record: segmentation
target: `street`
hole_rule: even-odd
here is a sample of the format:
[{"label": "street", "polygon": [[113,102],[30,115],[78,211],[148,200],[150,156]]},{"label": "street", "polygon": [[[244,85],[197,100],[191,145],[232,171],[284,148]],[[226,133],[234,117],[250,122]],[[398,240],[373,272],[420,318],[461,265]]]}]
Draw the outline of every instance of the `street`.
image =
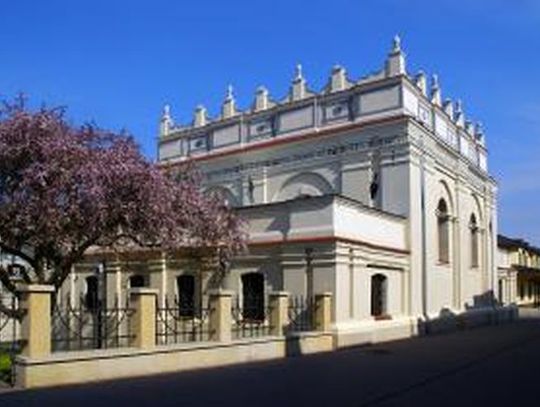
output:
[{"label": "street", "polygon": [[453,406],[458,405],[503,406],[518,405],[521,401],[536,405],[535,384],[538,380],[538,364],[540,360],[540,317],[536,310],[524,310],[521,321],[513,324],[478,328],[454,333],[406,340],[366,347],[343,350],[337,352],[285,359],[262,363],[85,385],[32,391],[10,390],[0,394],[0,406],[78,406],[160,406],[228,406],[237,405],[267,406],[292,405],[329,406]]}]

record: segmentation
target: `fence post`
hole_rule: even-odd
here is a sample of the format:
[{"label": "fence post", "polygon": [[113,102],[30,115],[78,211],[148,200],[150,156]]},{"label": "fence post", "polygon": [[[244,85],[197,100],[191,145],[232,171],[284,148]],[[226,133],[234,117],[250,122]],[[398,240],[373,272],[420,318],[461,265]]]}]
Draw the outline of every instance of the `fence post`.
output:
[{"label": "fence post", "polygon": [[289,293],[284,291],[278,291],[269,293],[270,305],[270,331],[271,335],[281,336],[284,335],[287,326],[289,322],[288,315],[288,309]]},{"label": "fence post", "polygon": [[22,354],[30,358],[42,357],[51,353],[51,297],[55,290],[54,286],[48,285],[21,285],[17,287],[21,297],[20,308],[25,311],[24,315],[21,322],[21,338],[23,342]]},{"label": "fence post", "polygon": [[232,301],[233,291],[225,290],[213,290],[209,292],[209,301],[210,315],[209,320],[210,340],[222,342],[230,342],[231,340]]},{"label": "fence post", "polygon": [[131,341],[132,346],[142,349],[153,348],[156,344],[156,297],[159,290],[147,288],[133,288],[129,290],[130,302],[134,309],[134,313],[132,316],[133,339]]},{"label": "fence post", "polygon": [[331,309],[332,305],[331,301],[332,297],[332,292],[323,292],[325,293],[315,294],[315,324],[316,330],[321,331],[327,331],[330,329],[331,319]]}]

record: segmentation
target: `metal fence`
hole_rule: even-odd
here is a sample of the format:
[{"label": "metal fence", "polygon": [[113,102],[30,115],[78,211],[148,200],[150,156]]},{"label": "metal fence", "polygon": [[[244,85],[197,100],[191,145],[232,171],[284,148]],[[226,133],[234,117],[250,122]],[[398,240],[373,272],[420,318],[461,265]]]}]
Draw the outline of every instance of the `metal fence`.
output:
[{"label": "metal fence", "polygon": [[86,304],[85,298],[81,298],[75,305],[69,300],[69,295],[65,301],[55,301],[52,310],[52,330],[51,335],[53,352],[59,351],[82,350],[128,347],[133,336],[131,330],[131,317],[134,312],[129,303],[129,299],[122,303],[116,298],[111,308],[103,303]]},{"label": "metal fence", "polygon": [[[19,354],[22,349],[23,343],[20,332],[21,327],[20,322],[17,318],[8,315],[0,311],[0,380],[10,384],[14,384],[15,378],[15,372],[13,362],[15,357]],[[3,306],[11,310],[19,310],[19,304],[18,299],[13,295],[9,294],[7,295],[0,295],[0,300]]]},{"label": "metal fence", "polygon": [[264,305],[264,301],[260,304],[254,304],[250,306],[246,306],[240,302],[240,298],[236,297],[231,310],[232,314],[232,325],[231,327],[233,339],[251,338],[258,337],[267,336],[271,334],[272,330],[269,319],[271,308]]},{"label": "metal fence", "polygon": [[288,313],[289,323],[285,332],[298,332],[313,331],[315,328],[315,301],[312,297],[297,296],[289,298]]},{"label": "metal fence", "polygon": [[156,305],[156,344],[161,345],[180,343],[198,342],[210,340],[211,334],[209,323],[209,318],[211,310],[208,308],[197,308],[193,305],[187,306],[184,303],[180,304],[176,296],[171,302],[166,298],[164,306]]}]

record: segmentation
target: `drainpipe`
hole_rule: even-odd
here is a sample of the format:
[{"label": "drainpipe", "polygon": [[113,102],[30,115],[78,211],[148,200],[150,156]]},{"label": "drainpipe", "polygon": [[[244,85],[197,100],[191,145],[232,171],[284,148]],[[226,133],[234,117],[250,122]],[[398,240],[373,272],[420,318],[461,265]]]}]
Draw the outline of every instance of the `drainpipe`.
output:
[{"label": "drainpipe", "polygon": [[[428,318],[428,308],[427,304],[428,300],[427,273],[427,258],[426,243],[427,239],[426,226],[426,190],[425,167],[424,146],[422,141],[421,147],[420,166],[421,199],[421,211],[422,255],[422,312],[426,321]],[[428,329],[426,324],[426,330]]]}]

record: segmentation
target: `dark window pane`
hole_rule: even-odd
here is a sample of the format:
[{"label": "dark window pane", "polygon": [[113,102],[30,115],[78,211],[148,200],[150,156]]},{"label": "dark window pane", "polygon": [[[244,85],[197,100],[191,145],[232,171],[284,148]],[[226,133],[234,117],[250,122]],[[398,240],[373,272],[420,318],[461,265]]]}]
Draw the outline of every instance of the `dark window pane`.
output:
[{"label": "dark window pane", "polygon": [[178,298],[179,312],[180,316],[193,317],[195,313],[194,311],[195,305],[195,280],[194,276],[190,275],[184,275],[177,277]]},{"label": "dark window pane", "polygon": [[249,320],[264,320],[264,277],[262,274],[254,273],[249,273],[242,276],[243,310],[243,318]]}]

